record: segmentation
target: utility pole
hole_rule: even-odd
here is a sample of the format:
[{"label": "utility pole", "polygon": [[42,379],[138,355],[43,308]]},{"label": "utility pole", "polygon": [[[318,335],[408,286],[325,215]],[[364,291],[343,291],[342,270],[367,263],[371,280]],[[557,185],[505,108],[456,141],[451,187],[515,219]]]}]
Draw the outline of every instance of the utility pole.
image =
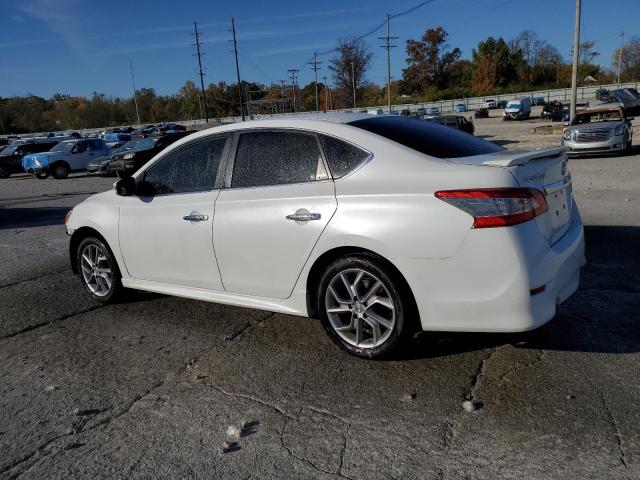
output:
[{"label": "utility pole", "polygon": [[290,69],[288,70],[289,78],[290,76],[292,82],[293,98],[293,106],[294,114],[297,110],[296,105],[296,87],[297,75],[299,71],[298,69]]},{"label": "utility pole", "polygon": [[619,55],[619,65],[618,70],[617,83],[620,84],[621,82],[622,61],[623,59],[624,38],[624,31],[622,31],[621,34],[621,43]]},{"label": "utility pole", "polygon": [[279,81],[281,84],[282,109],[282,113],[286,112],[285,111],[285,80],[279,80]]},{"label": "utility pole", "polygon": [[569,122],[574,118],[576,110],[577,94],[577,75],[579,56],[580,28],[581,4],[581,0],[576,0],[575,18],[574,37],[573,53],[572,76],[571,94],[570,115]]},{"label": "utility pole", "polygon": [[322,77],[323,81],[324,88],[325,94],[325,109],[323,110],[327,111],[329,109],[328,96],[328,92],[327,77],[325,76]]},{"label": "utility pole", "polygon": [[202,92],[202,101],[204,110],[204,114],[206,122],[208,123],[208,111],[207,107],[205,90],[204,85],[204,75],[202,67],[201,58],[200,42],[199,37],[199,33],[197,29],[197,24],[194,20],[194,34],[196,42],[195,44],[197,52],[196,54],[198,59],[199,73]]},{"label": "utility pole", "polygon": [[390,36],[390,22],[391,16],[387,13],[387,35],[383,37],[377,37],[380,39],[385,41],[385,44],[380,47],[387,49],[387,65],[388,75],[387,80],[388,113],[391,114],[391,73],[390,52],[391,48],[395,48],[396,46],[390,44],[391,40],[399,39],[396,35],[395,37]]},{"label": "utility pole", "polygon": [[242,121],[245,121],[245,115],[243,107],[242,88],[241,84],[239,67],[238,58],[237,43],[235,25],[234,18],[232,18],[232,27],[231,31],[233,35],[233,41],[235,60],[238,87],[238,91]]},{"label": "utility pole", "polygon": [[132,61],[130,61],[130,69],[132,85],[133,90],[133,94],[136,111],[138,125],[140,126],[141,124],[140,116],[138,107],[136,90],[135,85]]},{"label": "utility pole", "polygon": [[351,61],[351,70],[353,97],[353,109],[357,108],[356,105],[356,89],[355,82],[354,63],[352,59]]},{"label": "utility pole", "polygon": [[317,60],[317,54],[318,53],[314,52],[314,60],[309,62],[312,66],[312,68],[314,71],[315,81],[314,79],[315,89],[315,98],[316,112],[319,112],[318,89],[317,72],[319,69],[318,65],[322,64],[324,62],[318,61]]}]

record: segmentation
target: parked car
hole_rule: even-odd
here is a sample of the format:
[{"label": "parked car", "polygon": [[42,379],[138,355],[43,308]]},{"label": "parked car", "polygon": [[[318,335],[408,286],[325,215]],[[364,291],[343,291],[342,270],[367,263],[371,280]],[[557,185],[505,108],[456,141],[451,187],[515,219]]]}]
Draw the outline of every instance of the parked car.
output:
[{"label": "parked car", "polygon": [[632,90],[628,89],[618,89],[610,92],[612,101],[622,103],[627,114],[635,115],[640,114],[640,99]]},{"label": "parked car", "polygon": [[440,110],[436,107],[430,107],[426,109],[426,115],[438,115],[440,114]]},{"label": "parked car", "polygon": [[546,119],[553,121],[562,121],[564,117],[568,112],[568,106],[563,104],[558,101],[551,101],[544,106],[541,114],[541,118]]},{"label": "parked car", "polygon": [[531,108],[531,99],[528,97],[524,97],[522,98],[509,101],[506,106],[503,113],[503,120],[521,120],[530,118]]},{"label": "parked car", "polygon": [[185,131],[155,136],[140,140],[135,144],[133,148],[127,151],[122,151],[113,156],[112,160],[107,164],[107,174],[114,174],[122,177],[129,176],[150,160],[157,154],[176,141],[192,133],[191,131]]},{"label": "parked car", "polygon": [[576,105],[576,111],[582,111],[588,109],[590,105],[589,102],[577,102]]},{"label": "parked car", "polygon": [[532,100],[532,105],[535,106],[544,106],[546,103],[544,97],[540,96],[536,97],[533,97]]},{"label": "parked car", "polygon": [[426,108],[422,107],[421,107],[417,109],[415,115],[416,118],[421,118],[428,114]]},{"label": "parked car", "polygon": [[22,165],[25,171],[29,173],[33,173],[37,178],[45,178],[51,175],[57,179],[62,179],[67,177],[70,172],[85,170],[89,162],[92,158],[106,155],[110,150],[102,139],[81,139],[79,140],[69,140],[61,142],[45,153],[38,153],[25,156],[22,161]]},{"label": "parked car", "polygon": [[498,101],[497,102],[497,109],[504,109],[506,106],[508,102],[507,100],[500,100]]},{"label": "parked car", "polygon": [[454,115],[443,115],[439,116],[427,117],[426,120],[433,122],[438,123],[445,126],[455,128],[470,134],[473,134],[475,129],[473,122],[462,116]]},{"label": "parked car", "polygon": [[407,109],[402,109],[400,113],[401,116],[411,116],[411,110]]},{"label": "parked car", "polygon": [[456,104],[454,108],[454,111],[459,113],[466,112],[466,108],[465,104],[459,103],[460,104]]},{"label": "parked car", "polygon": [[570,155],[613,153],[622,153],[630,150],[632,146],[632,138],[633,130],[631,122],[633,118],[626,115],[624,109],[617,103],[598,105],[576,113],[569,126],[563,131],[562,145],[566,146]]},{"label": "parked car", "polygon": [[110,150],[106,156],[97,157],[91,160],[87,165],[86,172],[92,174],[97,174],[103,176],[115,176],[115,172],[107,170],[109,163],[112,159],[117,158],[119,154],[124,153],[135,148],[135,146],[142,140],[132,140]]},{"label": "parked car", "polygon": [[112,148],[117,148],[116,144],[123,144],[131,140],[132,140],[131,135],[127,133],[121,133],[115,132],[117,133],[108,133],[104,135],[103,139],[109,148],[114,149]]},{"label": "parked car", "polygon": [[596,99],[602,102],[611,102],[612,98],[609,90],[604,88],[600,88],[596,90],[595,95]]},{"label": "parked car", "polygon": [[489,109],[493,109],[498,108],[497,105],[497,103],[495,99],[485,99],[485,103],[484,103],[483,107]]},{"label": "parked car", "polygon": [[15,173],[23,173],[22,161],[24,156],[30,154],[48,151],[58,143],[48,139],[45,141],[44,139],[38,141],[34,140],[29,142],[19,142],[15,144],[8,145],[0,151],[0,178],[6,178]]},{"label": "parked car", "polygon": [[487,108],[481,107],[483,108],[479,108],[474,111],[474,118],[489,118],[489,112]]},{"label": "parked car", "polygon": [[417,330],[516,332],[534,329],[554,318],[557,306],[576,291],[584,258],[583,226],[572,194],[562,147],[518,153],[437,124],[400,116],[348,114],[316,115],[307,119],[300,117],[237,123],[201,131],[172,145],[131,177],[119,180],[113,190],[94,195],[77,205],[66,217],[71,264],[91,298],[106,304],[129,288],[319,318],[330,339],[351,354],[374,359],[396,350]]}]

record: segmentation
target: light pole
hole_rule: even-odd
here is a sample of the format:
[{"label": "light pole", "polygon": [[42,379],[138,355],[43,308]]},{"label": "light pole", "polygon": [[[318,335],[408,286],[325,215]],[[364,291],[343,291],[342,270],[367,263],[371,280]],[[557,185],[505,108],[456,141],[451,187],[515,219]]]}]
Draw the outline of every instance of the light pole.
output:
[{"label": "light pole", "polygon": [[570,116],[569,122],[574,118],[576,110],[577,94],[577,75],[579,56],[580,27],[581,5],[581,0],[576,0],[574,36],[573,56],[572,73],[571,95]]}]

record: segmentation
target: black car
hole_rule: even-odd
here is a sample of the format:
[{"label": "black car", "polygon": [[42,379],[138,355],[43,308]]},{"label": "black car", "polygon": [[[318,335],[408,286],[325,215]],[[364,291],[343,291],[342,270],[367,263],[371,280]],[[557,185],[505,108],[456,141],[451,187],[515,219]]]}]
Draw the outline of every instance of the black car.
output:
[{"label": "black car", "polygon": [[568,107],[558,101],[551,101],[544,106],[541,114],[541,118],[546,119],[553,121],[559,121],[563,120],[564,115],[567,113]]},{"label": "black car", "polygon": [[194,132],[192,131],[185,131],[153,136],[139,140],[133,149],[121,152],[113,156],[109,162],[106,171],[109,173],[114,173],[120,177],[125,177],[129,176],[149,161],[158,153],[176,141]]},{"label": "black car", "polygon": [[479,108],[474,111],[474,118],[489,118],[489,112],[487,108],[481,107],[483,108]]},{"label": "black car", "polygon": [[22,167],[22,158],[26,155],[34,153],[40,153],[48,151],[58,143],[57,141],[44,141],[40,142],[32,141],[15,145],[9,145],[0,151],[0,178],[6,178],[15,173],[23,173],[24,171]]},{"label": "black car", "polygon": [[109,155],[98,157],[90,161],[86,168],[87,173],[105,176],[114,176],[115,172],[108,170],[108,166],[111,160],[118,157],[119,154],[124,153],[135,148],[136,144],[142,140],[130,140],[129,142],[124,142],[111,150]]},{"label": "black car", "polygon": [[506,108],[508,101],[506,100],[499,100],[496,105],[498,106],[495,108],[502,109]]}]

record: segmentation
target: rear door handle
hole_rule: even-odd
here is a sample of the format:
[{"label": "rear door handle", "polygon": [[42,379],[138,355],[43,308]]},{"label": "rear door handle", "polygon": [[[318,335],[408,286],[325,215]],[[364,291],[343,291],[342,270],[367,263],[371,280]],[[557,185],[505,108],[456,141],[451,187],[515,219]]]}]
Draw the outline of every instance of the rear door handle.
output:
[{"label": "rear door handle", "polygon": [[286,215],[286,220],[292,220],[298,222],[303,222],[315,220],[321,220],[321,213],[313,213],[308,211],[304,209],[300,209],[293,214]]},{"label": "rear door handle", "polygon": [[190,214],[183,216],[183,220],[193,222],[200,222],[208,220],[208,215],[201,214],[198,212],[191,212]]}]

